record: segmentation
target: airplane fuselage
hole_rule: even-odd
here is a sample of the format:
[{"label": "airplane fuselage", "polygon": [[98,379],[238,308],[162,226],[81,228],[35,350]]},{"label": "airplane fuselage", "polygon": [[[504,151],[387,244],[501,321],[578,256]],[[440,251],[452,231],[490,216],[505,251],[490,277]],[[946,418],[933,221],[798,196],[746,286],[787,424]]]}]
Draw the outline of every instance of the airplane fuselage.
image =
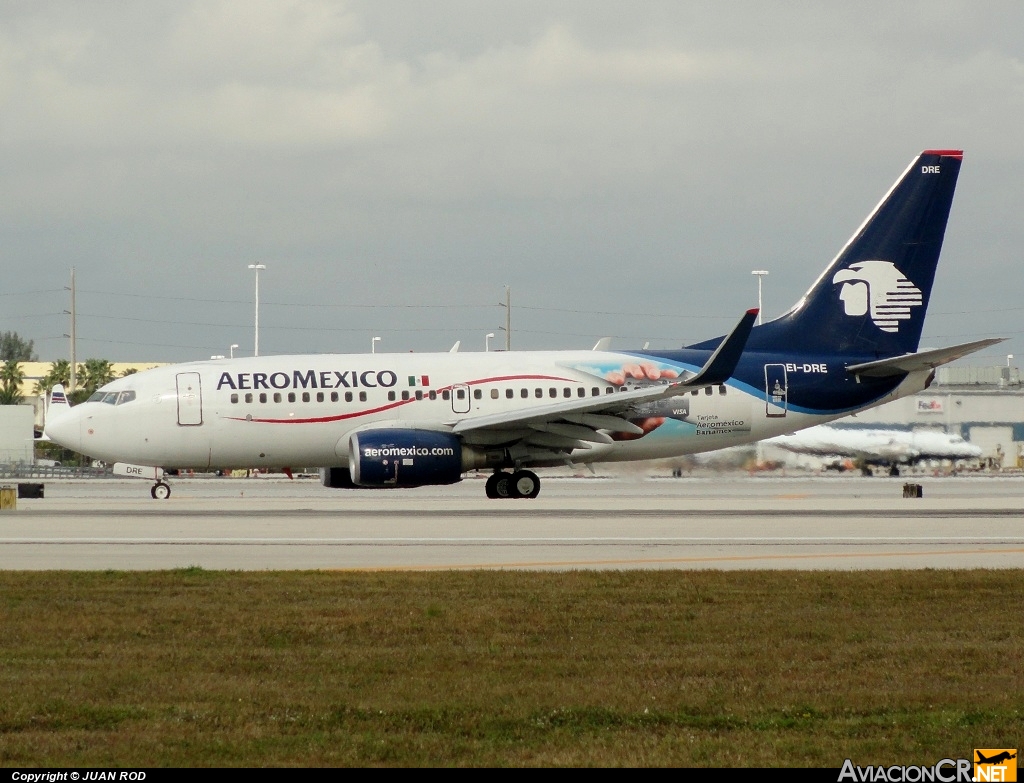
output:
[{"label": "airplane fuselage", "polygon": [[[458,422],[500,413],[529,411],[565,401],[585,400],[663,383],[696,371],[707,356],[706,351],[622,352],[568,351],[460,354],[387,354],[274,356],[208,361],[158,368],[113,381],[75,411],[74,423],[48,425],[59,441],[97,459],[165,467],[202,469],[348,465],[351,433],[378,427],[447,431]],[[867,406],[921,390],[927,379],[918,373],[899,382],[859,383],[845,374],[845,362],[753,354],[745,357],[728,383],[691,389],[678,396],[637,406],[628,418],[648,430],[640,436],[611,433],[612,442],[589,442],[571,451],[570,460],[581,463],[659,458],[711,450],[750,442],[843,416]],[[528,426],[518,425],[465,434],[464,442],[484,452],[521,437]],[[530,459],[531,464],[562,464],[565,456]]]}]

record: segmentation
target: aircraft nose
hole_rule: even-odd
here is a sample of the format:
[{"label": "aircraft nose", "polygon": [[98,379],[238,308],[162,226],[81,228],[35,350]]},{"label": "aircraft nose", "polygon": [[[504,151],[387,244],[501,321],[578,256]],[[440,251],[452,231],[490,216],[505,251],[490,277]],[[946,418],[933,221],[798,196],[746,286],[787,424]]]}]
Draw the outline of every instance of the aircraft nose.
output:
[{"label": "aircraft nose", "polygon": [[76,451],[81,452],[82,439],[81,432],[81,416],[77,411],[71,410],[45,423],[44,435],[54,442],[66,448]]}]

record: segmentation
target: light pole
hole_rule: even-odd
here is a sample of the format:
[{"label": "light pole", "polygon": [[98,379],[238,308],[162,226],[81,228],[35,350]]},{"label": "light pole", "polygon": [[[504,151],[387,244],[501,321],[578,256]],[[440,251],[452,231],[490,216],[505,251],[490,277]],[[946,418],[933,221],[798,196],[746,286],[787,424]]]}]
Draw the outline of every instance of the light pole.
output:
[{"label": "light pole", "polygon": [[758,325],[762,324],[763,320],[762,295],[762,278],[770,273],[766,270],[753,270],[750,274],[757,276],[758,280]]},{"label": "light pole", "polygon": [[229,346],[229,348],[230,358],[233,359],[233,354],[235,349],[239,348],[239,344],[233,344]]},{"label": "light pole", "polygon": [[371,342],[371,354],[375,354],[376,343],[380,341],[381,337],[377,336],[373,336]]},{"label": "light pole", "polygon": [[259,356],[259,271],[266,269],[266,264],[250,264],[247,268],[255,270],[255,310],[254,333],[254,356]]},{"label": "light pole", "polygon": [[495,333],[489,333],[485,335],[485,352],[489,352],[489,340],[495,337]]}]

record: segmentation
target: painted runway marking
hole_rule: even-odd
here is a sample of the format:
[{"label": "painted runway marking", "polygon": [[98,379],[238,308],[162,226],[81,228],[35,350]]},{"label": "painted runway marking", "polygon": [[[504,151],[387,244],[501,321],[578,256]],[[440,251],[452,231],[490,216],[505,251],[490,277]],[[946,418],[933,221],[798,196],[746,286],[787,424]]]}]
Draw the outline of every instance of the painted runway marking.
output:
[{"label": "painted runway marking", "polygon": [[619,545],[669,546],[680,545],[729,545],[736,544],[766,546],[798,545],[803,546],[848,545],[866,546],[881,545],[1006,544],[1024,544],[1024,536],[915,536],[886,537],[868,536],[794,537],[709,537],[431,537],[333,538],[309,537],[178,538],[158,537],[151,538],[89,537],[18,537],[0,538],[0,545],[120,545],[133,546],[156,545],[191,546],[484,546],[546,546],[553,545],[574,546]]}]

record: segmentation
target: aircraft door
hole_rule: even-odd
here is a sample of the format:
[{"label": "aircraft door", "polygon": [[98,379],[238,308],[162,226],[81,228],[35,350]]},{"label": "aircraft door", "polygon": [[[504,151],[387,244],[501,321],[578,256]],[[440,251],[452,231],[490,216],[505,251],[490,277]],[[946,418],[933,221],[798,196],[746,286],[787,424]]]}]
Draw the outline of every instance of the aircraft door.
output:
[{"label": "aircraft door", "polygon": [[462,384],[452,385],[451,394],[451,399],[453,412],[458,413],[469,413],[471,406],[470,390],[468,385]]},{"label": "aircraft door", "polygon": [[178,424],[184,426],[195,426],[202,425],[202,400],[200,374],[193,372],[176,374]]},{"label": "aircraft door", "polygon": [[788,409],[788,380],[785,364],[766,364],[764,368],[765,373],[766,417],[785,417]]}]

